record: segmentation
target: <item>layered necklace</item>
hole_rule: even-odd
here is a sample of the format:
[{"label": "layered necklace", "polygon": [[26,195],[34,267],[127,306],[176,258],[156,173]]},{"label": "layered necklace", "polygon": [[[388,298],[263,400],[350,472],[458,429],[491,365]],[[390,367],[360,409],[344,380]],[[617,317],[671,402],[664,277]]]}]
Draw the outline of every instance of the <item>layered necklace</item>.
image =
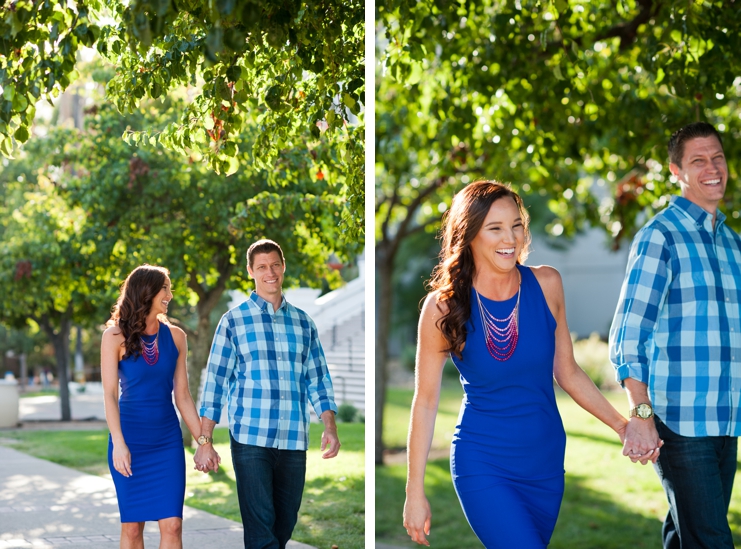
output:
[{"label": "layered necklace", "polygon": [[521,289],[521,273],[519,279],[516,303],[512,311],[506,318],[502,319],[497,318],[486,309],[481,300],[479,293],[475,289],[480,314],[485,335],[486,347],[492,357],[497,360],[502,361],[508,360],[512,355],[515,350],[518,340],[519,308]]},{"label": "layered necklace", "polygon": [[142,355],[146,363],[151,366],[157,363],[159,355],[158,342],[159,330],[159,326],[153,342],[146,342],[142,336],[140,336],[140,340],[142,348]]}]

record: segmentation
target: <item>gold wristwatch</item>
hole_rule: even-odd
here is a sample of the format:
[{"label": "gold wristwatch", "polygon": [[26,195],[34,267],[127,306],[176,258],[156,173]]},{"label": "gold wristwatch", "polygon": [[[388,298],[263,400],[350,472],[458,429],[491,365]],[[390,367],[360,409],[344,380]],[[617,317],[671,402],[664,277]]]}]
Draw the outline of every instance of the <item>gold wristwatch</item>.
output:
[{"label": "gold wristwatch", "polygon": [[208,436],[202,435],[201,435],[197,438],[197,442],[199,446],[201,446],[207,443],[211,443],[213,442],[213,438]]},{"label": "gold wristwatch", "polygon": [[654,416],[654,412],[652,407],[650,403],[641,403],[636,406],[630,410],[629,417],[637,417],[641,419],[645,420],[649,419]]}]

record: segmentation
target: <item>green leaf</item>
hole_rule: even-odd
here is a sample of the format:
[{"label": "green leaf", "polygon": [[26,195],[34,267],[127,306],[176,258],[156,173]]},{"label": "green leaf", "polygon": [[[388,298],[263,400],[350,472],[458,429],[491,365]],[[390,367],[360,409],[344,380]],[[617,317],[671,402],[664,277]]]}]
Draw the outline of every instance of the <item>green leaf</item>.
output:
[{"label": "green leaf", "polygon": [[14,135],[15,139],[21,143],[25,143],[29,138],[29,134],[28,129],[24,126],[20,126],[16,131]]}]

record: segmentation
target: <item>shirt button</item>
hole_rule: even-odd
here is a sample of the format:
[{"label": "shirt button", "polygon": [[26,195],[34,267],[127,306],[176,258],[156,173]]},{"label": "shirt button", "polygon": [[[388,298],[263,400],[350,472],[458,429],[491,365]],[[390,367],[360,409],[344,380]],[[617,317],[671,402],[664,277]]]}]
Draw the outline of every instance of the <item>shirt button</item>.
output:
[{"label": "shirt button", "polygon": [[284,397],[282,394],[281,399],[284,399]]}]

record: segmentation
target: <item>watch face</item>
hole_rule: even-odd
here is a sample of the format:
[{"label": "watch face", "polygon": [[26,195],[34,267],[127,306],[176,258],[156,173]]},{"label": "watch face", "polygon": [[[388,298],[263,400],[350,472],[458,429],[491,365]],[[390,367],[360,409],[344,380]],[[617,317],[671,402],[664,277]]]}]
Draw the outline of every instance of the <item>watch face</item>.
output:
[{"label": "watch face", "polygon": [[204,435],[200,435],[197,440],[198,444],[201,445],[205,444],[207,441],[207,437]]},{"label": "watch face", "polygon": [[646,404],[641,404],[636,407],[636,414],[639,418],[646,419],[652,417],[653,411],[650,405]]}]

